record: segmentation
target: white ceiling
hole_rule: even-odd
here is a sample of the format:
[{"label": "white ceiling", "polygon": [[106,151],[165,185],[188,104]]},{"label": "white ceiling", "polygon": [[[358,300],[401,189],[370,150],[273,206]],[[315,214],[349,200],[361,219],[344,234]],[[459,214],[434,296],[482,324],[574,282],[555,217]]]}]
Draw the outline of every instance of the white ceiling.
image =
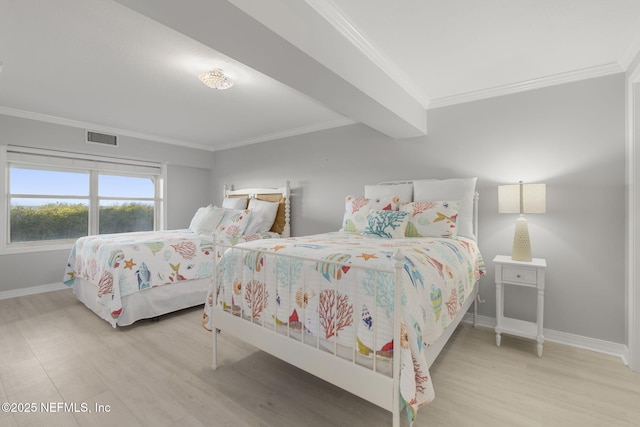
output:
[{"label": "white ceiling", "polygon": [[[184,0],[177,2],[170,0],[0,0],[0,113],[73,125],[95,130],[214,150],[358,122],[362,122],[396,139],[425,134],[427,109],[552,84],[624,71],[640,49],[640,0],[506,0],[462,1],[420,0],[393,2],[386,0]],[[228,91],[214,91],[199,83],[198,74],[213,67],[221,67],[238,82]]]}]

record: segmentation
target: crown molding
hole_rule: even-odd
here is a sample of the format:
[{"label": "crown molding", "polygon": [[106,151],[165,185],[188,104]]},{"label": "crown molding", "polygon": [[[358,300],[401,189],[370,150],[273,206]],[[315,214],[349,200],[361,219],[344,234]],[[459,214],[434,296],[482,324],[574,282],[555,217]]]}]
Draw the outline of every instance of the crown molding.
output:
[{"label": "crown molding", "polygon": [[213,151],[225,150],[267,141],[305,134],[328,129],[344,126],[357,123],[356,121],[346,118],[339,119],[327,122],[276,132],[249,139],[241,140],[224,145],[216,146]]},{"label": "crown molding", "polygon": [[340,10],[332,0],[305,0],[307,4],[328,22],[342,35],[367,57],[371,61],[394,81],[414,99],[426,109],[430,101],[422,96],[422,90],[394,63],[368,40],[347,18]]},{"label": "crown molding", "polygon": [[238,141],[223,145],[219,145],[213,146],[178,140],[122,129],[103,126],[92,123],[77,121],[39,113],[32,112],[0,106],[0,114],[29,119],[78,128],[89,129],[93,131],[132,137],[151,141],[164,143],[209,151],[216,151],[226,149],[293,136],[357,123],[349,118],[343,118],[327,122],[271,133],[248,139]]},{"label": "crown molding", "polygon": [[623,67],[617,63],[611,63],[598,66],[572,71],[564,73],[560,73],[536,79],[475,91],[447,97],[432,99],[428,107],[430,109],[495,97],[517,93],[551,86],[615,74],[624,72]]},{"label": "crown molding", "polygon": [[178,140],[163,137],[156,135],[100,125],[94,123],[78,121],[45,114],[16,109],[0,106],[0,114],[17,117],[35,120],[77,128],[89,129],[93,131],[130,137],[169,144],[210,151],[213,151],[211,146],[196,143],[188,141]]}]

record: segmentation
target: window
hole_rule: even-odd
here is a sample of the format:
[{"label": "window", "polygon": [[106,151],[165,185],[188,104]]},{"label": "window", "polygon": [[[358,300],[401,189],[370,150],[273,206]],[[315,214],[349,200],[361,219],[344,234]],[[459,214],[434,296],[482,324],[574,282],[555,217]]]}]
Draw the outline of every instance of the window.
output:
[{"label": "window", "polygon": [[98,174],[98,187],[99,213],[98,230],[99,234],[106,234],[133,231],[145,231],[154,230],[155,182],[154,177],[142,177]]},{"label": "window", "polygon": [[41,170],[36,167],[9,163],[9,243],[39,241],[75,239],[88,234],[89,230],[89,193],[90,173],[86,171]]},{"label": "window", "polygon": [[67,247],[80,236],[162,229],[163,187],[164,168],[157,164],[76,155],[42,150],[8,147],[5,152],[7,171],[5,220],[7,232],[2,236],[4,252],[16,252],[57,249]]}]

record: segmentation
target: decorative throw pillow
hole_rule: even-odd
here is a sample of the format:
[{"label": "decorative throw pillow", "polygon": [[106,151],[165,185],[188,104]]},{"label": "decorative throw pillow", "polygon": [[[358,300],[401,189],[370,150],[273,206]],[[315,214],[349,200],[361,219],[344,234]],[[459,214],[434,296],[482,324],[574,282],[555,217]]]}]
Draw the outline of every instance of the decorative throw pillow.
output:
[{"label": "decorative throw pillow", "polygon": [[222,219],[214,231],[217,233],[223,233],[229,235],[240,235],[244,233],[251,219],[251,213],[248,209],[242,210],[225,209]]},{"label": "decorative throw pillow", "polygon": [[406,231],[406,237],[456,237],[457,233],[457,219],[461,201],[417,201],[415,202],[400,204],[400,211],[408,213],[409,216]]},{"label": "decorative throw pillow", "polygon": [[409,216],[409,212],[386,210],[371,210],[368,219],[368,224],[364,231],[365,234],[373,235],[384,238],[404,238]]},{"label": "decorative throw pillow", "polygon": [[426,180],[414,181],[414,201],[444,200],[458,200],[462,202],[460,206],[457,221],[457,225],[458,235],[474,239],[473,228],[474,198],[477,178],[464,178],[437,180]]},{"label": "decorative throw pillow", "polygon": [[232,197],[234,198],[225,197],[223,200],[222,206],[223,208],[239,210],[242,209],[246,209],[248,201],[247,197]]},{"label": "decorative throw pillow", "polygon": [[348,195],[345,199],[345,210],[342,231],[353,232],[363,232],[368,223],[368,217],[370,210],[397,210],[398,206],[398,196],[391,196],[372,199]]},{"label": "decorative throw pillow", "polygon": [[270,230],[275,220],[278,211],[279,203],[260,200],[251,198],[249,201],[248,208],[251,212],[251,221],[244,234],[249,235],[262,232],[266,232]]}]

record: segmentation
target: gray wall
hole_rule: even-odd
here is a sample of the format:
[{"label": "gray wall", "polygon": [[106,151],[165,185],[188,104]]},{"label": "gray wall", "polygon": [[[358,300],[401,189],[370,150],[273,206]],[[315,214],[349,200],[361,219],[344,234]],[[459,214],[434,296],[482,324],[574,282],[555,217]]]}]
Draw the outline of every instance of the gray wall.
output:
[{"label": "gray wall", "polygon": [[[121,136],[118,147],[106,147],[85,143],[84,129],[4,115],[0,115],[0,145],[18,145],[38,148],[55,149],[74,152],[167,163],[167,228],[187,228],[190,220],[198,207],[211,203],[210,197],[212,193],[211,178],[211,170],[214,155],[212,152]],[[23,254],[8,254],[0,255],[0,292],[61,282],[69,250],[60,250]]]},{"label": "gray wall", "polygon": [[168,205],[167,214],[167,229],[176,229],[187,228],[197,208],[211,204],[217,203],[210,198],[211,190],[211,169],[197,168],[187,166],[173,165],[168,165],[167,178],[168,193],[167,200]]},{"label": "gray wall", "polygon": [[[362,194],[364,185],[385,180],[478,176],[478,189],[481,195],[479,243],[489,272],[481,281],[481,293],[486,302],[478,308],[481,315],[495,317],[494,255],[510,254],[516,215],[497,214],[497,185],[521,181],[547,183],[547,214],[528,216],[533,256],[546,258],[548,263],[545,305],[545,328],[617,343],[626,343],[624,314],[625,150],[624,75],[620,74],[436,109],[428,111],[428,136],[403,140],[393,140],[365,126],[353,125],[280,140],[216,152],[213,173],[213,200],[219,199],[224,182],[237,186],[279,186],[288,178],[292,185],[292,235],[302,235],[337,230],[341,225],[345,194]],[[505,315],[528,320],[535,319],[535,294],[526,289],[509,289],[506,294]]]}]

